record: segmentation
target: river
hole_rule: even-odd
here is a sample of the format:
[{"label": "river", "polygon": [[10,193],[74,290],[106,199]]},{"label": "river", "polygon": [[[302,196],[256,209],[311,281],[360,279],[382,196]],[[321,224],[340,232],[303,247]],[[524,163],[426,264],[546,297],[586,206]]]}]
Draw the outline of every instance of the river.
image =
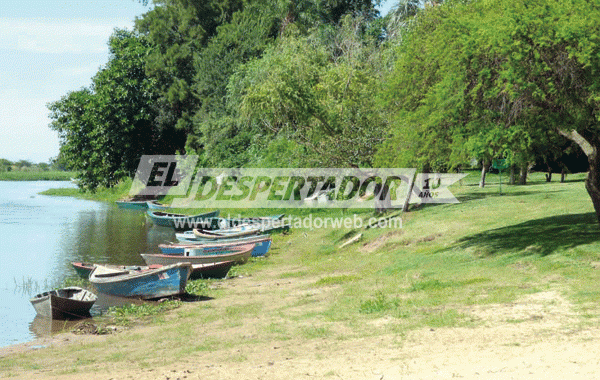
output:
[{"label": "river", "polygon": [[[173,241],[175,237],[172,229],[154,226],[146,222],[144,211],[123,210],[112,204],[84,200],[68,197],[45,196],[37,194],[50,188],[75,187],[71,182],[49,181],[0,181],[0,347],[30,341],[59,328],[56,323],[52,324],[47,320],[38,318],[29,300],[33,295],[61,285],[64,279],[77,276],[71,265],[71,261],[140,265],[145,264],[139,254],[143,252],[157,252],[159,243]],[[108,304],[93,307],[92,314],[98,313]]]}]

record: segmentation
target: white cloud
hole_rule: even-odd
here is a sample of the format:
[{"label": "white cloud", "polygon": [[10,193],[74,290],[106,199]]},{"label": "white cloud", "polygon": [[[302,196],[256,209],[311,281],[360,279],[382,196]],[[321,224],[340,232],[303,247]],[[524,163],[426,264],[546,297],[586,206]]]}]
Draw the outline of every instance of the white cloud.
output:
[{"label": "white cloud", "polygon": [[37,53],[70,53],[77,54],[100,53],[108,51],[107,42],[115,27],[132,29],[132,20],[122,19],[55,19],[33,18],[0,18],[0,50],[16,50]]}]

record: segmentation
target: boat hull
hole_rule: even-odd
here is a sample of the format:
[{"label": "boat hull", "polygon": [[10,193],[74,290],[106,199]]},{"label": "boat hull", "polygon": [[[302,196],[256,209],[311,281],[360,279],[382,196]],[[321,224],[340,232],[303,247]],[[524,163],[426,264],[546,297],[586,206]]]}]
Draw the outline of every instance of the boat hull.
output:
[{"label": "boat hull", "polygon": [[169,213],[153,210],[148,210],[147,214],[151,220],[155,225],[172,228],[178,231],[189,230],[196,227],[193,226],[206,226],[204,225],[212,226],[214,219],[214,223],[218,223],[218,218],[219,211],[218,211],[195,215],[189,215]]},{"label": "boat hull", "polygon": [[[189,279],[192,280],[197,279],[220,278],[226,277],[230,269],[236,262],[231,261],[223,262],[192,265],[192,268]],[[96,266],[96,264],[89,263],[73,262],[72,264],[80,277],[87,279]],[[155,269],[148,266],[140,266],[139,269]],[[116,268],[127,268],[124,266],[113,266]]]},{"label": "boat hull", "polygon": [[97,299],[96,295],[84,289],[77,287],[69,287],[61,289],[55,290],[39,294],[29,300],[39,316],[47,318],[64,320],[85,318],[90,317],[89,311]]},{"label": "boat hull", "polygon": [[161,210],[165,210],[169,208],[169,206],[161,204],[156,201],[148,201],[147,204],[147,208],[151,210],[156,210],[160,211]]},{"label": "boat hull", "polygon": [[192,273],[189,278],[193,280],[200,279],[218,279],[225,278],[233,265],[235,265],[235,261],[225,261],[221,262],[202,264],[193,264],[192,267],[193,268]]},{"label": "boat hull", "polygon": [[90,281],[96,288],[101,293],[122,297],[130,297],[146,299],[152,299],[172,296],[184,293],[186,285],[192,270],[192,266],[187,263],[175,263],[177,264],[164,266],[159,268],[135,271],[111,271],[100,265],[96,266],[90,275]]},{"label": "boat hull", "polygon": [[227,261],[233,261],[237,263],[242,263],[247,261],[251,256],[252,251],[254,248],[254,244],[250,244],[228,249],[223,249],[219,252],[215,250],[210,251],[206,250],[206,254],[194,256],[191,256],[186,253],[183,255],[146,254],[141,254],[142,257],[148,265],[168,265],[176,263],[205,264],[215,263]]},{"label": "boat hull", "polygon": [[117,206],[122,209],[135,210],[144,210],[148,208],[147,201],[116,201]]},{"label": "boat hull", "polygon": [[272,243],[271,237],[260,237],[255,239],[241,240],[236,242],[214,243],[205,243],[201,242],[182,244],[160,244],[159,248],[163,254],[180,255],[184,254],[186,248],[191,250],[196,249],[202,249],[214,247],[235,247],[245,245],[249,243],[256,243],[251,255],[253,257],[267,256]]}]

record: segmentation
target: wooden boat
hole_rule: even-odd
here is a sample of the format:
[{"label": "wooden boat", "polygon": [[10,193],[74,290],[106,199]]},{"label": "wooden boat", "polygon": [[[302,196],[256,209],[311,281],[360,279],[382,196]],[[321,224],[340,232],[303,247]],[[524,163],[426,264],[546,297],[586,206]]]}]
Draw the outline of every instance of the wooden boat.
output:
[{"label": "wooden boat", "polygon": [[215,230],[207,230],[195,228],[192,231],[197,240],[212,241],[218,241],[222,239],[240,238],[255,235],[289,231],[290,227],[289,225],[281,225],[277,222],[273,223],[269,222],[270,223],[248,224],[230,228]]},{"label": "wooden boat", "polygon": [[[224,278],[230,269],[236,262],[230,261],[228,262],[223,262],[203,264],[198,264],[192,265],[192,270],[189,279],[210,278]],[[80,277],[81,277],[87,280],[97,264],[78,262],[72,262],[72,265],[75,269]],[[162,267],[162,265],[144,266],[127,266],[105,265],[103,266],[116,269],[127,270],[132,269],[143,270],[154,269]]]},{"label": "wooden boat", "polygon": [[186,231],[182,233],[175,233],[177,241],[183,244],[197,244],[210,245],[219,244],[234,243],[246,241],[246,242],[251,241],[257,239],[265,238],[269,238],[270,234],[251,235],[247,236],[239,237],[235,237],[219,239],[219,241],[215,241],[214,239],[205,239],[197,237],[192,231]]},{"label": "wooden boat", "polygon": [[147,208],[151,210],[165,210],[169,208],[169,206],[162,204],[159,202],[155,200],[151,201],[147,201]]},{"label": "wooden boat", "polygon": [[237,263],[234,261],[223,261],[223,262],[192,264],[193,270],[190,279],[198,279],[221,278],[225,278],[232,266]]},{"label": "wooden boat", "polygon": [[192,265],[188,263],[175,263],[175,264],[136,270],[124,269],[101,265],[96,265],[89,277],[89,280],[96,288],[101,293],[123,297],[133,297],[145,299],[151,299],[171,296],[184,293],[186,285],[192,270]]},{"label": "wooden boat", "polygon": [[167,265],[175,263],[182,263],[201,264],[214,263],[228,261],[233,261],[237,263],[241,263],[245,262],[250,258],[255,245],[256,244],[248,244],[229,248],[223,247],[208,249],[201,252],[197,250],[191,251],[185,250],[183,255],[148,254],[141,254],[142,257],[148,265]]},{"label": "wooden boat", "polygon": [[48,318],[57,319],[73,319],[90,317],[89,311],[98,298],[95,294],[87,290],[77,287],[67,287],[65,288],[50,291],[38,294],[29,300],[31,302],[38,315]]},{"label": "wooden boat", "polygon": [[198,226],[204,226],[205,224],[212,225],[212,219],[217,217],[219,213],[219,210],[202,214],[190,215],[171,213],[153,210],[148,210],[147,213],[153,223],[160,226],[175,228],[175,230],[189,230],[197,227]]},{"label": "wooden boat", "polygon": [[116,201],[117,206],[122,209],[137,210],[144,210],[148,208],[147,202],[146,200],[134,201],[128,201],[122,200],[124,201]]},{"label": "wooden boat", "polygon": [[199,229],[194,228],[192,231],[196,237],[206,240],[216,240],[228,238],[236,238],[243,237],[260,234],[262,232],[260,225],[253,225],[243,229],[238,228],[234,229],[223,229],[211,231],[207,230]]},{"label": "wooden boat", "polygon": [[266,256],[268,253],[273,240],[268,236],[261,235],[258,236],[252,236],[248,239],[241,240],[230,242],[201,242],[187,243],[159,244],[158,246],[163,254],[184,254],[186,248],[190,249],[194,249],[208,247],[234,247],[252,243],[256,244],[251,255],[253,257]]}]

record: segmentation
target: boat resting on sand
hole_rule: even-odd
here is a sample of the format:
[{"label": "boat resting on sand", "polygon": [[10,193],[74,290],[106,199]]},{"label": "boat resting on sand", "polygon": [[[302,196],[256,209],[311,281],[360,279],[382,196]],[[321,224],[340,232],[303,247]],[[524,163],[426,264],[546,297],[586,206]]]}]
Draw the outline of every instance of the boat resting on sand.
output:
[{"label": "boat resting on sand", "polygon": [[235,241],[221,242],[222,241],[214,242],[197,242],[183,243],[161,244],[157,245],[163,254],[179,254],[181,255],[185,253],[185,249],[199,249],[210,247],[212,248],[217,247],[234,247],[252,243],[256,244],[251,255],[253,257],[267,256],[273,240],[267,235],[260,235],[258,236],[253,236],[249,239]]},{"label": "boat resting on sand", "polygon": [[192,265],[188,263],[174,263],[176,264],[162,266],[154,268],[135,270],[115,268],[110,266],[96,265],[89,277],[89,281],[93,284],[98,291],[105,294],[123,297],[129,297],[147,299],[153,299],[183,294],[192,270]]},{"label": "boat resting on sand", "polygon": [[[225,278],[230,268],[236,263],[232,261],[227,262],[223,262],[203,264],[193,264],[189,279],[193,280],[201,278]],[[96,266],[94,263],[72,262],[72,264],[79,276],[87,280]],[[126,270],[127,268],[132,269],[146,270],[151,269],[160,268],[160,265],[148,266],[129,266],[107,265],[102,264],[105,266],[111,268]]]},{"label": "boat resting on sand", "polygon": [[67,287],[38,294],[29,300],[39,316],[54,319],[76,319],[90,317],[89,311],[98,298],[95,294],[85,289],[77,287]]},{"label": "boat resting on sand", "polygon": [[227,261],[233,261],[236,263],[244,263],[250,258],[255,245],[256,244],[247,244],[240,246],[227,248],[223,247],[217,249],[205,250],[202,255],[197,250],[191,251],[187,249],[183,255],[148,254],[141,254],[141,256],[148,265],[167,265],[177,263],[206,264]]},{"label": "boat resting on sand", "polygon": [[194,215],[189,215],[165,212],[154,210],[148,210],[147,214],[152,222],[158,226],[169,227],[179,231],[182,230],[189,230],[197,227],[198,226],[202,226],[206,223],[212,223],[212,219],[218,217],[219,213],[219,210],[211,212]]}]

